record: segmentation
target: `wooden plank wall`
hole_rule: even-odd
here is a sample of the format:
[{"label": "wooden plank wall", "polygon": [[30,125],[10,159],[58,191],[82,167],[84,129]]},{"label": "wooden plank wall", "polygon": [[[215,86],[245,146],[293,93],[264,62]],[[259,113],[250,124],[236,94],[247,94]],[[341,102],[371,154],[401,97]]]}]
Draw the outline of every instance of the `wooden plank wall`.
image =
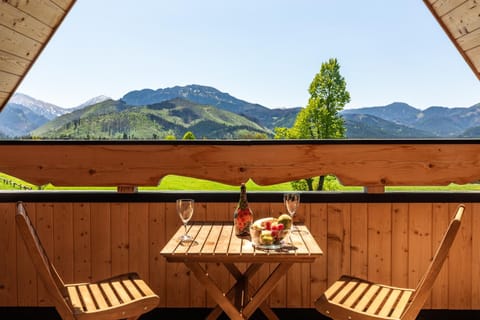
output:
[{"label": "wooden plank wall", "polygon": [[[457,205],[453,203],[302,203],[297,219],[306,223],[325,252],[325,256],[312,265],[294,265],[269,298],[271,307],[312,308],[314,300],[342,273],[348,273],[401,286],[414,286],[422,275]],[[66,282],[78,282],[98,279],[119,272],[138,271],[161,297],[160,307],[208,307],[214,304],[183,264],[168,263],[158,254],[166,241],[180,225],[173,203],[40,203],[25,204],[49,255]],[[469,202],[459,236],[441,273],[426,307],[434,309],[480,309],[480,204]],[[15,203],[0,203],[0,306],[42,306],[50,304],[20,239],[14,223]],[[230,220],[236,203],[205,203],[197,202],[194,220]],[[282,203],[250,203],[257,218],[279,214],[284,211]],[[208,270],[226,290],[232,282],[220,265],[209,265]],[[266,269],[259,273],[265,275]]]}]

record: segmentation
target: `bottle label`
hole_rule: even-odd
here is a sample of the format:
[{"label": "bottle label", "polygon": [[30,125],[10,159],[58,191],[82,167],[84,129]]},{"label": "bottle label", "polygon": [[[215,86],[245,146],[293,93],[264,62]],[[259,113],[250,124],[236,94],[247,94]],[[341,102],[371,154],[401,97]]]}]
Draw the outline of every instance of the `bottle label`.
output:
[{"label": "bottle label", "polygon": [[235,234],[238,236],[246,236],[250,235],[250,227],[253,222],[253,216],[250,209],[248,208],[243,209],[239,208],[238,207],[234,214]]}]

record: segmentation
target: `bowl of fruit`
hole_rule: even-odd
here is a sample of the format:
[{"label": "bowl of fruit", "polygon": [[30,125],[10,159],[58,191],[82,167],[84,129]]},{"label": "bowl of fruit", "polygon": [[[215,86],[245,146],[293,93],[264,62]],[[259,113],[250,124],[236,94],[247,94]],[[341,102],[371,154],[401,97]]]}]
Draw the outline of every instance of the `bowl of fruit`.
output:
[{"label": "bowl of fruit", "polygon": [[284,243],[284,239],[290,234],[290,230],[292,225],[292,219],[288,214],[283,214],[277,218],[273,217],[269,217],[256,220],[250,227],[250,232],[252,244],[257,248],[266,249],[277,249],[281,248]]}]

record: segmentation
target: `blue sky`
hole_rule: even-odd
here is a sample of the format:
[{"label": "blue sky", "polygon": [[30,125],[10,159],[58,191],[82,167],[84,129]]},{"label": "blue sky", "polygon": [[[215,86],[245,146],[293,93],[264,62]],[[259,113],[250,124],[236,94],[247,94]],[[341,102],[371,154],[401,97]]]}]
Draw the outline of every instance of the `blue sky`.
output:
[{"label": "blue sky", "polygon": [[346,1],[326,0],[140,0],[78,0],[75,5],[17,90],[41,100],[65,107],[74,107],[95,96],[105,95],[118,99],[128,92],[145,88],[157,89],[179,85],[198,84],[211,86],[244,100],[270,107],[284,107],[305,106],[308,100],[308,86],[324,61],[336,57],[341,65],[340,73],[345,77],[351,98],[347,108],[385,105],[397,101],[405,102],[417,108],[424,109],[430,106],[467,107],[480,102],[480,83],[427,8],[422,0],[350,0]]}]

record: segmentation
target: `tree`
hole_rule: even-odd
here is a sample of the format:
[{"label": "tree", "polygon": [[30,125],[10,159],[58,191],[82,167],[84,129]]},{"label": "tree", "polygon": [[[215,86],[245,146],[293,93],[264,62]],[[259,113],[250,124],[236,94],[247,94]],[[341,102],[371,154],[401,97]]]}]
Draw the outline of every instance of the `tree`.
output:
[{"label": "tree", "polygon": [[297,129],[300,138],[315,139],[321,139],[344,138],[345,134],[344,120],[339,113],[350,100],[350,95],[346,88],[346,83],[340,72],[340,66],[336,59],[332,58],[327,62],[322,64],[320,72],[316,74],[309,88],[310,97],[306,108],[302,109],[298,115],[294,125]]},{"label": "tree", "polygon": [[194,134],[192,133],[194,132],[188,131],[184,134],[184,135],[182,139],[185,140],[195,140],[196,138]]},{"label": "tree", "polygon": [[238,134],[238,139],[256,139],[260,140],[263,139],[267,139],[268,137],[266,133],[262,133],[253,131],[241,130]]},{"label": "tree", "polygon": [[[309,89],[310,97],[307,106],[299,112],[292,128],[288,129],[284,128],[275,128],[276,138],[283,139],[328,139],[345,138],[345,129],[343,117],[339,113],[350,100],[350,95],[346,88],[346,81],[340,73],[340,66],[336,58],[332,58],[326,62],[322,63],[320,71],[315,76],[310,85]],[[320,175],[317,190],[323,190],[325,177]],[[313,178],[305,179],[309,190],[313,190]],[[294,183],[301,185],[298,181]]]}]

